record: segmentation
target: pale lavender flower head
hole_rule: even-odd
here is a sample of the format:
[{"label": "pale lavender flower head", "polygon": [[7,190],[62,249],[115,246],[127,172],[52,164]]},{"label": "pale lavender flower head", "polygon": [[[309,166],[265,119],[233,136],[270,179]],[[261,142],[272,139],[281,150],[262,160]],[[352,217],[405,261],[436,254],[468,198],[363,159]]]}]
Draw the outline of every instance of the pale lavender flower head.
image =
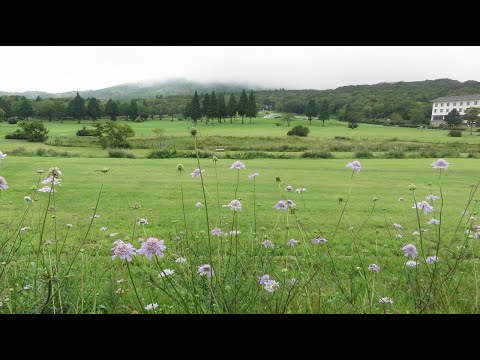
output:
[{"label": "pale lavender flower head", "polygon": [[231,166],[230,169],[236,169],[238,170],[246,168],[246,166],[240,161],[239,160],[235,161]]},{"label": "pale lavender flower head", "polygon": [[273,208],[277,210],[286,210],[284,211],[288,210],[288,205],[286,201],[281,200],[279,201],[278,201],[276,205]]},{"label": "pale lavender flower head", "polygon": [[201,173],[202,173],[206,170],[201,170],[201,172],[198,168],[194,170],[191,174],[192,178],[200,177]]},{"label": "pale lavender flower head", "polygon": [[270,278],[268,274],[266,274],[262,276],[259,279],[259,284],[264,284],[269,281],[270,281]]},{"label": "pale lavender flower head", "polygon": [[1,151],[0,152],[0,160],[2,160],[6,158],[7,156],[7,154],[6,154]]},{"label": "pale lavender flower head", "polygon": [[211,230],[211,234],[214,236],[221,236],[222,234],[222,232],[220,228],[215,228]]},{"label": "pale lavender flower head", "polygon": [[439,260],[437,256],[429,256],[426,258],[426,262],[429,264],[436,262],[440,261]]},{"label": "pale lavender flower head", "polygon": [[294,239],[292,239],[288,241],[287,244],[289,246],[293,247],[298,245],[299,241]]},{"label": "pale lavender flower head", "polygon": [[162,271],[159,275],[160,277],[164,277],[174,274],[175,271],[171,269],[164,269],[166,270],[162,270]]},{"label": "pale lavender flower head", "polygon": [[433,165],[435,169],[443,169],[448,170],[449,163],[446,160],[442,159],[438,159],[437,161],[432,164]]},{"label": "pale lavender flower head", "polygon": [[308,189],[304,188],[299,188],[294,191],[297,193],[302,193],[306,191]]},{"label": "pale lavender flower head", "polygon": [[274,280],[269,280],[262,285],[264,285],[264,289],[271,293],[275,291],[279,288],[280,285],[279,282],[278,282]]},{"label": "pale lavender flower head", "polygon": [[208,278],[212,278],[210,277],[214,276],[214,271],[210,264],[205,264],[200,266],[199,265],[197,273],[201,276],[207,276]]},{"label": "pale lavender flower head", "polygon": [[58,167],[52,167],[49,169],[48,176],[49,177],[50,177],[58,179],[62,176],[62,173]]},{"label": "pale lavender flower head", "polygon": [[274,243],[273,245],[272,241],[268,240],[266,240],[262,243],[265,248],[271,248],[269,247],[273,248],[274,247]]},{"label": "pale lavender flower head", "polygon": [[432,218],[429,222],[428,220],[428,224],[433,225],[431,224],[435,225],[439,225],[440,224],[440,220],[434,219]]},{"label": "pale lavender flower head", "polygon": [[107,227],[102,227],[101,226],[100,231],[105,231],[109,228]]},{"label": "pale lavender flower head", "polygon": [[325,243],[327,242],[327,238],[326,240],[325,238],[321,236],[319,236],[315,237],[311,242],[314,244]]},{"label": "pale lavender flower head", "polygon": [[132,256],[136,255],[136,249],[131,244],[127,243],[125,243],[121,240],[116,240],[113,244],[117,245],[112,249],[114,253],[113,257],[112,255],[112,261],[116,256],[120,259],[125,259],[130,262],[132,260]]},{"label": "pale lavender flower head", "polygon": [[293,187],[289,185],[287,186],[286,186],[285,190],[289,192],[291,192],[293,189]]},{"label": "pale lavender flower head", "polygon": [[[39,189],[38,188],[38,192],[47,193],[53,192],[57,192],[57,190],[52,188],[53,187],[48,186],[44,186],[46,187],[43,187]],[[1,189],[1,185],[0,187]]]},{"label": "pale lavender flower head", "polygon": [[253,174],[249,174],[248,177],[250,179],[252,179],[260,175],[259,173],[251,173]]},{"label": "pale lavender flower head", "polygon": [[399,234],[395,234],[395,238],[403,238],[403,235]]},{"label": "pale lavender flower head", "polygon": [[241,211],[242,209],[242,203],[238,200],[234,199],[236,200],[232,200],[227,206],[233,211]]},{"label": "pale lavender flower head", "polygon": [[405,251],[404,257],[405,256],[409,256],[410,254],[413,259],[416,258],[417,253],[417,249],[416,249],[415,245],[411,244],[408,244],[401,249]]},{"label": "pale lavender flower head", "polygon": [[204,203],[198,202],[194,205],[197,207],[200,207],[204,205],[202,204]]},{"label": "pale lavender flower head", "polygon": [[156,303],[152,303],[154,304],[149,304],[144,307],[145,310],[152,310],[158,308],[158,304]]},{"label": "pale lavender flower head", "polygon": [[383,304],[392,304],[394,303],[392,299],[389,297],[384,297],[379,299],[379,302]]},{"label": "pale lavender flower head", "polygon": [[355,161],[347,163],[346,167],[350,167],[353,171],[357,171],[355,172],[359,173],[361,169],[361,165],[359,161],[355,160]]},{"label": "pale lavender flower head", "polygon": [[394,223],[393,226],[395,229],[403,229],[403,227],[399,224]]},{"label": "pale lavender flower head", "polygon": [[40,182],[45,185],[53,183],[53,185],[56,185],[61,186],[61,182],[60,184],[61,179],[55,178],[52,176],[50,176],[48,177],[42,181]]},{"label": "pale lavender flower head", "polygon": [[427,196],[426,195],[426,199],[432,201],[436,201],[439,197],[435,195],[431,194]]},{"label": "pale lavender flower head", "polygon": [[6,181],[4,177],[0,176],[0,190],[5,190],[9,188]]},{"label": "pale lavender flower head", "polygon": [[167,248],[164,244],[164,240],[159,240],[155,238],[151,237],[146,240],[147,241],[142,242],[141,249],[139,249],[137,253],[145,255],[149,260],[151,260],[153,255],[156,255],[160,257],[164,257],[164,255],[163,251]]},{"label": "pale lavender flower head", "polygon": [[371,264],[370,266],[369,264],[368,270],[378,273],[380,271],[380,267],[376,264]]},{"label": "pale lavender flower head", "polygon": [[425,214],[426,214],[433,211],[433,208],[428,202],[424,201],[420,201],[422,202],[417,202],[417,204],[413,204],[415,205],[411,208],[416,208],[424,211],[422,212]]},{"label": "pale lavender flower head", "polygon": [[141,218],[137,223],[137,225],[148,225],[148,219],[144,218]]},{"label": "pale lavender flower head", "polygon": [[413,260],[410,260],[406,262],[405,265],[412,267],[414,267],[418,265],[419,264],[418,262]]},{"label": "pale lavender flower head", "polygon": [[415,231],[411,234],[414,236],[416,236],[420,235],[420,232],[419,231]]},{"label": "pale lavender flower head", "polygon": [[177,263],[185,263],[187,260],[186,259],[182,257],[178,257],[175,261]]}]

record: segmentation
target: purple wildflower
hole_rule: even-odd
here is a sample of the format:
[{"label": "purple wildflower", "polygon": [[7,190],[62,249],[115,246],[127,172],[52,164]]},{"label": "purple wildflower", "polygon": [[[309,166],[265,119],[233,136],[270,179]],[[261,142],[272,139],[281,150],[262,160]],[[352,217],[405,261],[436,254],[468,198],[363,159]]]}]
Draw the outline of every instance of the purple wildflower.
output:
[{"label": "purple wildflower", "polygon": [[7,154],[6,154],[1,151],[0,152],[0,160],[2,160],[6,158],[7,156]]},{"label": "purple wildflower", "polygon": [[432,218],[429,222],[428,220],[428,224],[438,225],[440,224],[440,220],[434,219]]},{"label": "purple wildflower", "polygon": [[175,262],[178,263],[184,263],[188,260],[184,259],[186,258],[180,257],[176,259]]},{"label": "purple wildflower", "polygon": [[415,231],[411,234],[414,236],[416,236],[420,235],[419,231]]},{"label": "purple wildflower", "polygon": [[238,160],[234,162],[230,168],[231,169],[236,169],[238,170],[246,168],[246,166],[240,161]]},{"label": "purple wildflower", "polygon": [[270,281],[270,278],[268,274],[266,274],[262,276],[259,278],[259,282],[260,286],[261,284],[265,284],[266,282]]},{"label": "purple wildflower", "polygon": [[436,201],[439,197],[435,195],[432,194],[427,196],[426,197],[427,200]]},{"label": "purple wildflower", "polygon": [[259,173],[253,173],[247,176],[249,177],[247,178],[252,179],[260,175]]},{"label": "purple wildflower", "polygon": [[281,200],[279,201],[278,201],[276,205],[273,208],[277,210],[286,210],[284,211],[288,210],[288,203],[287,205],[286,201]]},{"label": "purple wildflower", "polygon": [[5,179],[1,176],[0,177],[0,190],[5,190],[9,188]]},{"label": "purple wildflower", "polygon": [[425,215],[428,213],[433,211],[433,208],[428,202],[424,201],[420,201],[422,202],[417,202],[417,204],[413,204],[415,205],[411,208],[416,208],[422,210],[424,210],[423,211]]},{"label": "purple wildflower", "polygon": [[394,223],[393,226],[395,229],[403,229],[403,227],[399,224]]},{"label": "purple wildflower", "polygon": [[437,256],[429,256],[426,258],[426,262],[429,264],[436,262],[440,261],[439,260]]},{"label": "purple wildflower", "polygon": [[44,186],[46,187],[43,187],[39,189],[38,188],[38,192],[48,193],[51,192],[56,192],[58,191],[49,186]]},{"label": "purple wildflower", "polygon": [[167,248],[164,244],[164,240],[159,240],[155,238],[151,237],[142,243],[141,247],[138,251],[139,254],[143,254],[144,255],[150,260],[151,260],[153,255],[156,255],[160,257],[164,257],[164,255],[163,251]]},{"label": "purple wildflower", "polygon": [[242,203],[238,200],[234,199],[236,200],[232,200],[227,206],[233,211],[241,211],[242,209]]},{"label": "purple wildflower", "polygon": [[294,239],[292,239],[288,241],[287,244],[288,246],[292,246],[293,247],[297,245],[298,245],[299,241]]},{"label": "purple wildflower", "polygon": [[162,270],[162,271],[159,275],[160,277],[164,277],[174,274],[175,271],[171,269],[164,269],[166,270]]},{"label": "purple wildflower", "polygon": [[408,256],[410,255],[413,257],[411,258],[416,258],[417,253],[417,249],[416,249],[415,245],[411,244],[408,244],[401,249],[405,251],[405,252],[404,256]]},{"label": "purple wildflower", "polygon": [[154,304],[149,304],[144,307],[145,310],[152,310],[157,308],[158,306],[158,304],[156,303],[152,303]]},{"label": "purple wildflower", "polygon": [[194,205],[197,207],[200,207],[204,205],[202,204],[204,203],[198,202]]},{"label": "purple wildflower", "polygon": [[405,265],[412,267],[417,266],[419,263],[418,262],[413,260],[410,260],[406,262]]},{"label": "purple wildflower", "polygon": [[215,228],[211,230],[211,234],[214,236],[221,236],[222,234],[222,232],[220,228]]},{"label": "purple wildflower", "polygon": [[112,261],[116,256],[120,259],[125,259],[130,262],[132,259],[131,255],[132,256],[136,255],[136,249],[131,244],[127,243],[125,243],[121,240],[116,240],[113,244],[117,245],[111,249],[114,251],[114,255],[112,257]]},{"label": "purple wildflower", "polygon": [[213,268],[209,264],[205,264],[200,266],[199,265],[197,273],[201,276],[206,276],[209,278],[211,278],[214,274]]},{"label": "purple wildflower", "polygon": [[438,159],[437,161],[430,165],[433,165],[435,169],[443,169],[448,170],[449,163],[446,160],[442,159]]},{"label": "purple wildflower", "polygon": [[54,185],[58,185],[61,186],[61,182],[60,184],[61,179],[55,178],[52,176],[50,176],[48,177],[42,181],[40,182],[45,185],[53,183]]},{"label": "purple wildflower", "polygon": [[371,264],[370,266],[369,264],[368,270],[378,273],[380,271],[380,267],[376,264]]},{"label": "purple wildflower", "polygon": [[273,292],[278,289],[280,285],[279,282],[278,282],[274,280],[270,280],[264,283],[264,289],[268,291],[269,292]]},{"label": "purple wildflower", "polygon": [[314,244],[325,243],[327,242],[327,238],[326,240],[325,238],[321,236],[319,236],[315,237],[311,242]]},{"label": "purple wildflower", "polygon": [[387,297],[382,297],[384,298],[380,298],[379,301],[380,303],[385,304],[393,304],[393,300],[391,298]]},{"label": "purple wildflower", "polygon": [[361,165],[359,161],[355,160],[356,161],[350,162],[346,165],[346,167],[350,167],[352,170],[357,172],[358,173],[359,173],[361,169]]},{"label": "purple wildflower", "polygon": [[285,190],[289,192],[291,192],[293,189],[293,187],[289,185],[287,186],[286,186]]},{"label": "purple wildflower", "polygon": [[194,170],[191,174],[192,178],[200,177],[201,173],[202,173],[206,170],[201,170],[201,172],[198,168]]},{"label": "purple wildflower", "polygon": [[272,241],[268,240],[266,240],[262,243],[265,248],[269,248],[269,247],[273,248],[274,247],[274,243],[273,245]]},{"label": "purple wildflower", "polygon": [[299,188],[294,191],[297,193],[302,193],[306,191],[308,189],[304,188]]}]

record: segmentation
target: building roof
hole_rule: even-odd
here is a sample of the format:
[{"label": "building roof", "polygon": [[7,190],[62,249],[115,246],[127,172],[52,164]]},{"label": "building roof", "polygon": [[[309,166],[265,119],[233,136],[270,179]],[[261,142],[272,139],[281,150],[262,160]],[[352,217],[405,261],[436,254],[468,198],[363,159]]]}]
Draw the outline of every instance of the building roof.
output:
[{"label": "building roof", "polygon": [[476,100],[480,99],[480,94],[474,94],[470,95],[452,96],[450,96],[441,97],[431,100],[431,102],[450,101],[457,101],[472,100]]}]

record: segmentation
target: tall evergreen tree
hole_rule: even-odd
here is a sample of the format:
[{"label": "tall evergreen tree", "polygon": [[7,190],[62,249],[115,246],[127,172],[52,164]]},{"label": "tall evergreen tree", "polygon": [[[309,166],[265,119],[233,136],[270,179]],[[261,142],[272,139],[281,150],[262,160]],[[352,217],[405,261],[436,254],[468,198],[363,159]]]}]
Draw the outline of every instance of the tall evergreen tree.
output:
[{"label": "tall evergreen tree", "polygon": [[10,103],[4,98],[1,98],[0,96],[0,108],[2,108],[5,112],[5,119],[6,119],[12,116],[12,108]]},{"label": "tall evergreen tree", "polygon": [[218,116],[220,120],[220,123],[227,115],[227,107],[225,102],[225,98],[224,94],[219,94],[217,101],[218,107]]},{"label": "tall evergreen tree", "polygon": [[256,117],[257,115],[257,106],[255,97],[252,90],[251,91],[249,95],[246,112],[247,117],[248,116],[250,120],[250,125],[252,122],[252,117]]},{"label": "tall evergreen tree", "polygon": [[198,119],[200,119],[202,116],[201,110],[199,97],[197,93],[197,91],[195,91],[195,93],[191,103],[190,110],[190,116],[193,120],[195,124],[197,123]]},{"label": "tall evergreen tree", "polygon": [[227,116],[230,117],[230,123],[232,123],[232,118],[236,116],[237,110],[237,102],[234,93],[231,93],[228,101],[227,108]]},{"label": "tall evergreen tree", "polygon": [[138,114],[138,106],[135,100],[131,100],[131,101],[127,109],[127,114],[130,119],[134,120],[137,118]]},{"label": "tall evergreen tree", "polygon": [[202,115],[205,116],[206,120],[206,123],[208,123],[209,115],[210,97],[209,93],[205,94],[202,105]]},{"label": "tall evergreen tree", "polygon": [[325,120],[329,120],[330,113],[329,110],[329,104],[327,99],[324,99],[320,108],[319,114],[319,118],[322,122],[324,127],[324,124]]},{"label": "tall evergreen tree", "polygon": [[21,101],[18,111],[19,115],[20,116],[27,119],[28,121],[28,117],[33,115],[34,113],[34,111],[32,105],[29,100],[25,99]]},{"label": "tall evergreen tree", "polygon": [[310,99],[306,107],[305,113],[311,125],[312,118],[318,114],[318,111],[315,99]]},{"label": "tall evergreen tree", "polygon": [[94,97],[93,97],[88,100],[87,107],[86,111],[87,115],[95,121],[101,114],[100,102]]},{"label": "tall evergreen tree", "polygon": [[118,115],[119,115],[119,111],[117,103],[111,99],[110,98],[106,104],[105,109],[105,111],[106,115],[110,117],[111,120],[115,121]]},{"label": "tall evergreen tree", "polygon": [[208,117],[212,119],[213,121],[213,119],[218,117],[218,105],[216,95],[214,91],[212,91],[209,102],[208,111]]},{"label": "tall evergreen tree", "polygon": [[247,113],[248,98],[246,92],[244,88],[239,99],[237,106],[237,111],[240,116],[242,116],[242,125],[244,122],[244,117]]},{"label": "tall evergreen tree", "polygon": [[86,114],[85,107],[85,100],[80,96],[78,92],[77,93],[74,99],[69,102],[67,111],[69,115],[75,119],[79,119],[83,118]]},{"label": "tall evergreen tree", "polygon": [[40,96],[38,94],[35,100],[37,102],[42,100]]}]

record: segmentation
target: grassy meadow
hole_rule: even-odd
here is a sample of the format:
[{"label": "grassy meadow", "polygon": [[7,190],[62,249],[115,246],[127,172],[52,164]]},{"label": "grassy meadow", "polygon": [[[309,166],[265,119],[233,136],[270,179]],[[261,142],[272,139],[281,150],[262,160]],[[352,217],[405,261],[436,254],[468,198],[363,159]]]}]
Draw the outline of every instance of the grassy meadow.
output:
[{"label": "grassy meadow", "polygon": [[[292,153],[295,157],[308,150],[331,151],[334,159],[264,159],[225,158],[226,153],[216,153],[219,160],[186,158],[145,159],[152,149],[173,148],[194,151],[194,141],[189,131],[193,123],[168,119],[129,123],[137,134],[133,140],[135,159],[112,158],[91,139],[78,139],[74,133],[86,124],[47,122],[50,138],[46,144],[3,139],[5,135],[18,127],[0,122],[0,150],[9,155],[0,162],[0,175],[6,178],[9,188],[0,192],[0,313],[414,313],[478,313],[479,294],[477,272],[479,249],[476,224],[480,159],[465,157],[479,151],[480,137],[465,132],[463,138],[449,138],[446,131],[387,127],[363,124],[353,131],[337,120],[311,122],[309,138],[287,139],[287,126],[275,126],[279,119],[245,119],[245,125],[237,117],[236,124],[198,124],[197,147],[213,152],[223,145],[227,151],[263,151],[276,154]],[[448,170],[433,169],[432,163],[438,158],[381,158],[386,152],[409,147],[418,153],[422,147],[437,151],[458,150],[458,157],[445,157],[450,163]],[[138,249],[151,237],[164,240],[164,256],[132,255],[132,261],[112,257],[113,241],[120,240]],[[57,192],[37,192],[53,166],[61,169],[61,186],[54,186]],[[363,148],[369,148],[378,159],[360,159],[362,168],[358,174],[345,165]],[[432,194],[440,197],[432,202],[433,212],[424,214],[411,206]],[[290,199],[296,204],[285,211],[273,209],[278,201]],[[417,257],[405,256],[402,247],[414,243],[418,252]],[[242,202],[242,211],[234,211],[227,206],[235,198]],[[234,160],[241,160],[247,168],[239,170],[230,168]],[[205,172],[199,177],[191,177],[199,162]],[[215,272],[211,276],[198,267],[210,264]],[[161,140],[151,132],[155,128],[164,128]],[[381,267],[379,273],[368,269],[373,263]],[[214,227],[222,230],[221,237],[211,234]],[[438,256],[438,262],[427,263],[428,256]],[[441,220],[440,225],[427,224],[432,218]],[[417,266],[406,266],[407,260],[418,261]],[[271,282],[262,282],[261,277],[268,274]],[[48,150],[35,157],[38,147]],[[305,120],[297,120],[292,125],[309,123]],[[260,173],[253,179],[247,178],[251,173]],[[139,223],[142,218],[148,220],[148,225]],[[306,188],[306,192],[296,193],[298,188]],[[177,164],[182,164],[184,171],[178,171]]]}]

